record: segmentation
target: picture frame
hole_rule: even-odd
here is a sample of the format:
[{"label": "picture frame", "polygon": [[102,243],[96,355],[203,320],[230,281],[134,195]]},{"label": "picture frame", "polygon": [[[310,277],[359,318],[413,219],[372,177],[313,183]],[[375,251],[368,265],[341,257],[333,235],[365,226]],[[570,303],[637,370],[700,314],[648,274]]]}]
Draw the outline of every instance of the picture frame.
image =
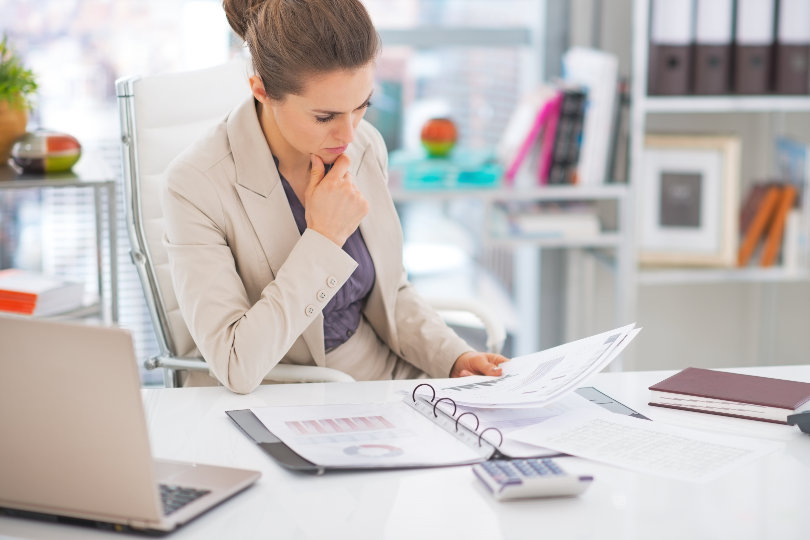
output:
[{"label": "picture frame", "polygon": [[642,265],[660,266],[735,267],[737,260],[741,143],[739,137],[703,135],[652,135],[646,135],[642,175],[637,197],[638,221],[639,260]]}]

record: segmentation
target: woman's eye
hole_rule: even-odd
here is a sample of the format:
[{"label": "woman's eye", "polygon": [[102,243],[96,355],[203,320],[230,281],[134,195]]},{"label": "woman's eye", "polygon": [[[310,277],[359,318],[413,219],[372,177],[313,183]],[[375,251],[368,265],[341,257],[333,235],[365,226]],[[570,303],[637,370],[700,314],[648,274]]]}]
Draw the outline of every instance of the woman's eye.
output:
[{"label": "woman's eye", "polygon": [[316,116],[316,121],[320,123],[326,123],[330,121],[334,118],[334,115],[330,115],[326,116]]}]

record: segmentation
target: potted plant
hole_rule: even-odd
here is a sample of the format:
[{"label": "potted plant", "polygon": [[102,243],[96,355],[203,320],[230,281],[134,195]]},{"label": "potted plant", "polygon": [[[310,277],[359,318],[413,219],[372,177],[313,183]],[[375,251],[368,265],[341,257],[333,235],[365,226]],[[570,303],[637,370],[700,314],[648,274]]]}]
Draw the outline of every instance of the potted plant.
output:
[{"label": "potted plant", "polygon": [[25,68],[21,59],[9,45],[7,37],[4,33],[0,46],[0,166],[5,165],[8,161],[11,149],[16,139],[25,133],[27,122],[27,112],[31,105],[30,98],[37,89],[37,85],[33,72]]}]

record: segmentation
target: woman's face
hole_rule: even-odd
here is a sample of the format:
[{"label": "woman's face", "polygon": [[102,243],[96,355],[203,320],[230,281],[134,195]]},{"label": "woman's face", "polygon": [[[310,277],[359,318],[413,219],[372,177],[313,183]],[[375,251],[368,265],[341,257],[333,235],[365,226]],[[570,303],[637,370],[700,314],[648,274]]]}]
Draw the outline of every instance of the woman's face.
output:
[{"label": "woman's face", "polygon": [[369,105],[374,83],[373,63],[352,71],[336,71],[314,76],[308,80],[300,94],[290,94],[280,101],[269,99],[265,102],[281,137],[290,148],[309,160],[309,154],[316,154],[327,164],[332,164],[354,139],[355,131]]}]

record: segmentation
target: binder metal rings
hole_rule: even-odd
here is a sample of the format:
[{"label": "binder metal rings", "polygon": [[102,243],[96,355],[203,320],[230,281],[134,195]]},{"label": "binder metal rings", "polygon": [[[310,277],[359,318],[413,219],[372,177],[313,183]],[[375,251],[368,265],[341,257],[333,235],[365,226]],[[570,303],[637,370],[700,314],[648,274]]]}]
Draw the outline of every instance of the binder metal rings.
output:
[{"label": "binder metal rings", "polygon": [[470,415],[474,417],[476,421],[476,425],[473,431],[477,431],[480,425],[480,421],[478,416],[474,413],[470,411],[467,411],[462,413],[456,417],[455,428],[456,431],[458,431],[459,422],[461,418],[465,415]]},{"label": "binder metal rings", "polygon": [[433,392],[433,396],[431,397],[430,402],[433,402],[436,396],[436,392],[434,387],[431,384],[427,383],[419,383],[414,389],[412,393],[412,398],[415,403],[416,401],[416,397],[415,399],[416,392],[420,387],[425,386],[429,387],[432,391]]},{"label": "binder metal rings", "polygon": [[[437,409],[438,404],[443,401],[447,401],[453,404],[454,409],[450,416],[455,419],[455,430],[458,431],[459,425],[459,420],[465,415],[472,415],[476,420],[476,427],[472,430],[475,434],[480,426],[480,419],[475,413],[468,411],[462,413],[456,416],[457,408],[456,402],[451,397],[442,397],[437,400],[435,387],[428,383],[420,383],[412,390],[412,400],[416,404],[416,392],[420,387],[425,386],[431,388],[432,395],[428,403],[433,403],[433,416],[438,418]],[[503,434],[497,427],[487,427],[478,434],[478,445],[482,447],[482,440],[484,433],[490,430],[497,432],[500,438],[500,442],[496,445],[486,441],[493,446],[499,447],[503,442]]]},{"label": "binder metal rings", "polygon": [[499,435],[500,439],[499,443],[494,446],[500,447],[503,442],[503,436],[501,431],[495,427],[488,427],[483,430],[480,433],[478,439],[478,443],[480,447],[481,445],[481,441],[483,436],[486,431],[492,430],[496,431]]},{"label": "binder metal rings", "polygon": [[446,400],[452,403],[454,408],[451,416],[455,416],[457,410],[457,406],[455,402],[452,398],[447,397],[443,397],[437,400],[436,400],[433,407],[433,411],[434,417],[438,417],[437,412],[436,414],[436,409],[439,403]]}]

